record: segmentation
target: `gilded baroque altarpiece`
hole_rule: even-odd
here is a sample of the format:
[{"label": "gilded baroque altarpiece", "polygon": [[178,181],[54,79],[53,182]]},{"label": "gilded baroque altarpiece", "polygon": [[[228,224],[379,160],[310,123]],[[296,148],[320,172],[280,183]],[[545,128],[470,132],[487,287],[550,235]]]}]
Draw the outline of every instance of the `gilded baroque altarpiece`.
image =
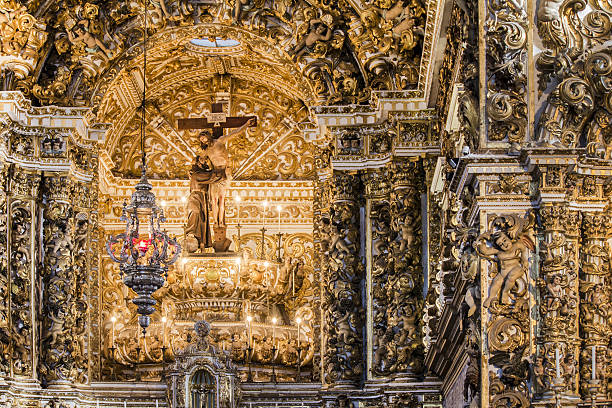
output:
[{"label": "gilded baroque altarpiece", "polygon": [[[223,407],[450,407],[609,406],[612,396],[611,224],[612,8],[604,1],[282,0],[30,1],[0,0],[0,350],[0,407],[184,407],[205,397]],[[228,144],[231,179],[225,214],[230,252],[185,253],[169,271],[146,337],[141,337],[131,293],[104,248],[107,238],[125,228],[120,214],[141,170],[139,142],[143,88],[143,27],[148,27],[145,113],[147,169],[170,234],[184,241],[190,165],[201,149],[197,130],[178,130],[177,120],[209,115],[213,103],[221,103],[229,116],[257,116],[259,122]]]}]

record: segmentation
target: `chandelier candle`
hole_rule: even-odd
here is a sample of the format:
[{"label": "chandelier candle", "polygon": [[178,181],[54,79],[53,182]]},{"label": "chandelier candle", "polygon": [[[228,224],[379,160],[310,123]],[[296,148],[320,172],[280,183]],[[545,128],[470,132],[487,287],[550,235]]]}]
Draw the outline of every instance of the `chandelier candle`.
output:
[{"label": "chandelier candle", "polygon": [[592,347],[592,370],[591,379],[594,380],[596,379],[596,347],[594,344]]}]

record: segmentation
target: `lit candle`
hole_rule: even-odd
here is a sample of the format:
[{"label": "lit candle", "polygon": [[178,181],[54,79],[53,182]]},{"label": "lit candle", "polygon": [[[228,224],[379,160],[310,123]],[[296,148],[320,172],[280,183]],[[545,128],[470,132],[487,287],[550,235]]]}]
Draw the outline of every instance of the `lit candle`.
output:
[{"label": "lit candle", "polygon": [[278,217],[278,231],[279,235],[281,231],[281,211],[282,207],[279,205],[277,205]]},{"label": "lit candle", "polygon": [[115,316],[112,316],[111,319],[112,326],[111,331],[111,347],[115,347],[114,346],[115,326],[116,318]]},{"label": "lit candle", "polygon": [[275,317],[272,318],[273,328],[273,347],[275,343],[276,341],[275,332],[277,320],[277,318]]},{"label": "lit candle", "polygon": [[156,408],[159,408],[158,401],[156,398]]},{"label": "lit candle", "polygon": [[591,377],[593,381],[594,380],[596,379],[596,347],[594,344],[592,347],[592,373]]},{"label": "lit candle", "polygon": [[247,321],[248,339],[248,345],[249,349],[251,347],[252,339],[252,334],[251,325],[252,317],[251,315],[247,315]]},{"label": "lit candle", "polygon": [[299,318],[296,318],[297,328],[297,346],[300,347],[300,328],[301,318],[297,317]]},{"label": "lit candle", "polygon": [[127,403],[125,399],[124,402],[124,408],[127,408]]},{"label": "lit candle", "polygon": [[265,201],[263,203],[262,221],[262,222],[264,229],[265,227],[265,214],[267,209],[268,203],[269,202]]},{"label": "lit candle", "polygon": [[162,326],[163,338],[163,342],[162,346],[165,346],[166,344],[166,329],[165,327],[167,319],[166,316],[163,316],[162,319]]},{"label": "lit candle", "polygon": [[291,267],[292,279],[292,297],[295,298],[295,268]]},{"label": "lit candle", "polygon": [[239,226],[240,222],[240,205],[241,199],[240,195],[236,195],[235,200],[237,207],[237,223]]},{"label": "lit candle", "polygon": [[99,399],[97,399],[96,402],[96,407],[99,408],[100,406]]},{"label": "lit candle", "polygon": [[555,351],[556,369],[556,378],[560,378],[560,360],[559,345],[557,344]]}]

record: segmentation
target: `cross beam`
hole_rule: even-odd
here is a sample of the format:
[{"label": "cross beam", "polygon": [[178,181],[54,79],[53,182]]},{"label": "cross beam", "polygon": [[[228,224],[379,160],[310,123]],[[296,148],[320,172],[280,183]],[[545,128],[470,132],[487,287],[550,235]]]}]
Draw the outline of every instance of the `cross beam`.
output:
[{"label": "cross beam", "polygon": [[223,129],[230,128],[237,128],[245,124],[251,119],[255,119],[253,126],[257,125],[257,116],[235,117],[229,117],[224,114],[222,103],[213,103],[211,107],[211,114],[206,117],[200,118],[194,118],[178,119],[178,130],[191,129],[212,129],[214,139],[223,136]]}]

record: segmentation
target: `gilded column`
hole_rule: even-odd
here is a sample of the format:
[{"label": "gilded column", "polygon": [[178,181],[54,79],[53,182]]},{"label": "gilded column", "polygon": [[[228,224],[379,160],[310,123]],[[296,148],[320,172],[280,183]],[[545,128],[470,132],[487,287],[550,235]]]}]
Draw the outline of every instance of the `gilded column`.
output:
[{"label": "gilded column", "polygon": [[580,355],[580,390],[584,399],[590,401],[588,386],[593,374],[592,369],[593,347],[595,351],[595,378],[601,381],[598,396],[603,397],[607,389],[607,383],[608,379],[606,374],[608,353],[608,345],[610,337],[610,295],[609,290],[610,268],[610,248],[607,240],[611,223],[609,213],[583,213],[580,282],[580,331],[582,339],[582,349]]},{"label": "gilded column", "polygon": [[424,172],[419,162],[411,162],[395,162],[391,167],[391,190],[389,204],[390,217],[389,256],[388,272],[384,284],[387,301],[385,319],[387,342],[387,353],[392,356],[389,372],[396,375],[421,373],[424,355],[420,318],[423,306],[423,288],[422,231],[421,199],[424,183]]},{"label": "gilded column", "polygon": [[580,213],[567,209],[567,203],[544,203],[540,209],[541,221],[543,230],[539,248],[540,268],[537,284],[539,291],[539,318],[538,351],[534,366],[535,392],[552,399],[557,376],[557,368],[566,395],[576,397],[578,393],[578,375],[577,364],[579,351],[578,326],[578,245]]},{"label": "gilded column", "polygon": [[390,252],[391,233],[390,196],[390,183],[389,172],[384,169],[363,176],[366,195],[366,277],[368,298],[367,303],[367,321],[366,325],[368,353],[367,360],[368,378],[388,375],[395,359],[395,350],[390,346],[393,339],[393,327],[388,327],[387,309],[391,300],[387,295],[387,278],[391,261]]},{"label": "gilded column", "polygon": [[9,376],[11,371],[10,344],[11,333],[10,328],[10,284],[8,264],[9,255],[8,238],[9,227],[8,218],[8,199],[7,195],[8,179],[8,167],[3,162],[0,166],[0,378]]},{"label": "gilded column", "polygon": [[363,315],[361,287],[365,269],[360,258],[360,209],[358,198],[361,193],[360,180],[358,176],[342,173],[336,173],[331,180],[331,204],[328,219],[323,220],[321,237],[322,245],[327,248],[325,273],[322,277],[323,286],[322,293],[323,300],[322,304],[325,327],[323,335],[323,383],[329,386],[352,386],[358,384],[363,372],[363,346],[362,341]]},{"label": "gilded column", "polygon": [[9,351],[11,363],[11,377],[35,379],[37,362],[35,298],[34,294],[35,286],[35,268],[37,260],[36,246],[37,228],[37,213],[36,199],[38,195],[40,176],[36,173],[29,173],[17,167],[13,167],[9,183],[10,196],[8,202],[9,229],[8,240],[9,255],[10,303],[10,312],[9,316],[10,332]]},{"label": "gilded column", "polygon": [[43,266],[40,273],[41,277],[42,302],[41,363],[40,371],[43,384],[63,381],[78,380],[73,377],[75,369],[75,356],[79,351],[80,346],[79,339],[74,337],[72,331],[79,317],[81,306],[77,294],[77,267],[74,262],[74,217],[72,197],[73,184],[67,176],[52,176],[44,178],[43,238]]},{"label": "gilded column", "polygon": [[[318,282],[317,294],[315,302],[312,306],[314,311],[321,310],[322,300],[321,296],[322,290],[322,276],[326,275],[328,268],[327,256],[324,254],[327,251],[326,242],[322,240],[324,232],[323,228],[324,224],[324,220],[329,220],[329,194],[330,190],[327,175],[326,173],[320,173],[314,191],[313,216],[313,242],[315,261],[313,264],[313,282]],[[320,341],[314,341],[315,353],[313,357],[313,381],[321,381],[321,362],[322,345]],[[320,312],[313,323],[313,339],[322,339],[321,335],[325,326]]]},{"label": "gilded column", "polygon": [[74,364],[74,372],[73,381],[80,383],[87,383],[94,370],[89,368],[98,360],[90,352],[90,348],[96,344],[89,335],[94,325],[95,320],[90,319],[90,309],[95,308],[94,298],[90,290],[91,282],[92,267],[95,263],[94,251],[97,247],[96,243],[92,242],[92,223],[95,228],[93,208],[96,187],[88,183],[75,183],[73,193],[74,213],[72,221],[74,228],[74,246],[73,251],[74,267],[76,313],[74,325],[70,328],[74,346],[72,353]]}]

